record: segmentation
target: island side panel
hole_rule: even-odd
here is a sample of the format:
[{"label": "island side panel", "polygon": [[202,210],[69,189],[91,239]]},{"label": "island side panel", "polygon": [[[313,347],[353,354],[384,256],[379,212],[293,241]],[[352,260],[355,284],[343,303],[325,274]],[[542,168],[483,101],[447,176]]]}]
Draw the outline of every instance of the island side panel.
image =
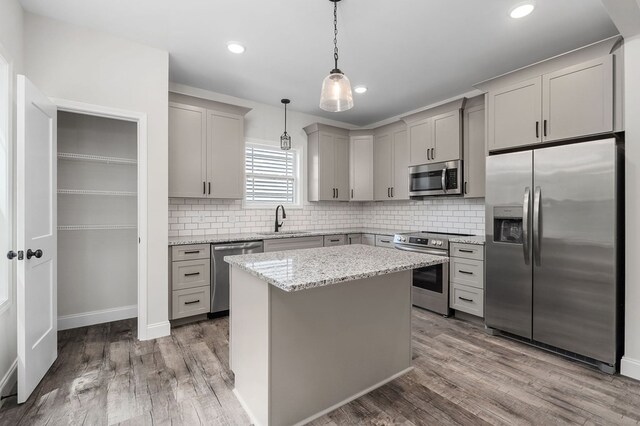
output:
[{"label": "island side panel", "polygon": [[230,364],[235,376],[235,385],[234,392],[253,422],[259,425],[268,425],[269,376],[269,285],[255,277],[231,265],[230,270]]},{"label": "island side panel", "polygon": [[326,411],[337,407],[407,371],[411,366],[411,270],[289,293],[271,286],[271,324],[270,425],[290,425],[311,420]]}]

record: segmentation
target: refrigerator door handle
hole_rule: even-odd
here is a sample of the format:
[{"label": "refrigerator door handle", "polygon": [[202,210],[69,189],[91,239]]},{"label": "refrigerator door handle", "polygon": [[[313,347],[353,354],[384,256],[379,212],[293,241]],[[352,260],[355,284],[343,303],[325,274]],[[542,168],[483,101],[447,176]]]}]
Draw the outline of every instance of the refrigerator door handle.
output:
[{"label": "refrigerator door handle", "polygon": [[533,210],[533,235],[534,257],[534,261],[537,266],[540,266],[541,262],[540,255],[541,246],[540,233],[540,219],[541,193],[541,189],[539,186],[535,188]]},{"label": "refrigerator door handle", "polygon": [[523,252],[524,256],[525,264],[529,264],[530,255],[529,232],[529,217],[530,195],[530,188],[526,187],[524,192],[523,207],[523,223],[522,228],[523,236]]}]

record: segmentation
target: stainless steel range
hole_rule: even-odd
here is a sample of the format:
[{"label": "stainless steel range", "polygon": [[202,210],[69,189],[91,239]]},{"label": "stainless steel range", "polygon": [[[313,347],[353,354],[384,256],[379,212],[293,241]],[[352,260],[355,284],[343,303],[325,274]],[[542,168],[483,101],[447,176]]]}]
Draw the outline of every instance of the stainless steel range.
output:
[{"label": "stainless steel range", "polygon": [[[412,291],[413,305],[448,316],[450,312],[449,305],[449,272],[448,263],[416,269],[413,272],[413,287]],[[456,236],[469,236],[469,234],[459,234],[432,232],[418,232],[416,233],[398,234],[394,235],[394,244],[397,249],[435,255],[449,256],[449,237]]]}]

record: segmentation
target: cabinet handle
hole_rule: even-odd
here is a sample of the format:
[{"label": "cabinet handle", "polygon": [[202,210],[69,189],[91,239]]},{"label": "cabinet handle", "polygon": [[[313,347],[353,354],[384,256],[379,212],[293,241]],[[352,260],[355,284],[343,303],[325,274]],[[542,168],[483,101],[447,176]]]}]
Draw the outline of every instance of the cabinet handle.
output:
[{"label": "cabinet handle", "polygon": [[391,198],[395,197],[394,196],[394,187],[391,187]]},{"label": "cabinet handle", "polygon": [[383,243],[390,243],[390,240],[379,240]]},{"label": "cabinet handle", "polygon": [[468,302],[473,302],[473,299],[470,299],[462,297],[459,296],[458,299]]},{"label": "cabinet handle", "polygon": [[543,134],[546,138],[547,134],[547,122],[546,118],[543,122]]},{"label": "cabinet handle", "polygon": [[460,252],[467,253],[473,253],[473,250],[463,249],[459,249]]},{"label": "cabinet handle", "polygon": [[184,274],[185,277],[190,276],[195,276],[200,275],[200,272],[196,272],[192,273],[188,273]]},{"label": "cabinet handle", "polygon": [[339,239],[331,239],[328,241],[333,242],[338,242],[341,240]]},{"label": "cabinet handle", "polygon": [[336,188],[336,198],[339,198],[339,188]]},{"label": "cabinet handle", "polygon": [[211,182],[209,182],[208,185],[208,193],[210,196],[211,192]]},{"label": "cabinet handle", "polygon": [[467,186],[467,182],[465,180],[464,187],[464,193],[467,194],[468,194]]},{"label": "cabinet handle", "polygon": [[351,189],[351,198],[355,197],[354,196],[354,191],[355,190]]},{"label": "cabinet handle", "polygon": [[206,182],[203,181],[203,195],[206,195]]},{"label": "cabinet handle", "polygon": [[463,273],[461,274],[473,275],[473,273],[468,271],[459,270],[458,272]]},{"label": "cabinet handle", "polygon": [[387,190],[387,197],[390,198],[390,187],[388,187]]},{"label": "cabinet handle", "polygon": [[185,251],[184,254],[196,254],[200,253],[200,250],[195,250],[191,251]]},{"label": "cabinet handle", "polygon": [[539,138],[539,121],[536,121],[535,126],[536,139],[537,138]]},{"label": "cabinet handle", "polygon": [[188,305],[198,303],[201,301],[199,299],[194,301],[185,302],[185,305]]},{"label": "cabinet handle", "polygon": [[434,160],[436,159],[435,148],[431,148],[431,159]]},{"label": "cabinet handle", "polygon": [[430,160],[431,160],[430,155],[430,149],[427,149],[427,159]]}]

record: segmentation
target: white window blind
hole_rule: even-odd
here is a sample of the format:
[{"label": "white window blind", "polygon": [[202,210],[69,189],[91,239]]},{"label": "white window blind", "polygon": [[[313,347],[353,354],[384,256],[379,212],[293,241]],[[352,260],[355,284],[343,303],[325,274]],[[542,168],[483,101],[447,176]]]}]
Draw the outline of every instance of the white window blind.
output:
[{"label": "white window blind", "polygon": [[278,147],[260,145],[246,144],[246,201],[252,203],[268,203],[291,204],[296,203],[297,157],[297,152],[293,150],[283,151]]}]

